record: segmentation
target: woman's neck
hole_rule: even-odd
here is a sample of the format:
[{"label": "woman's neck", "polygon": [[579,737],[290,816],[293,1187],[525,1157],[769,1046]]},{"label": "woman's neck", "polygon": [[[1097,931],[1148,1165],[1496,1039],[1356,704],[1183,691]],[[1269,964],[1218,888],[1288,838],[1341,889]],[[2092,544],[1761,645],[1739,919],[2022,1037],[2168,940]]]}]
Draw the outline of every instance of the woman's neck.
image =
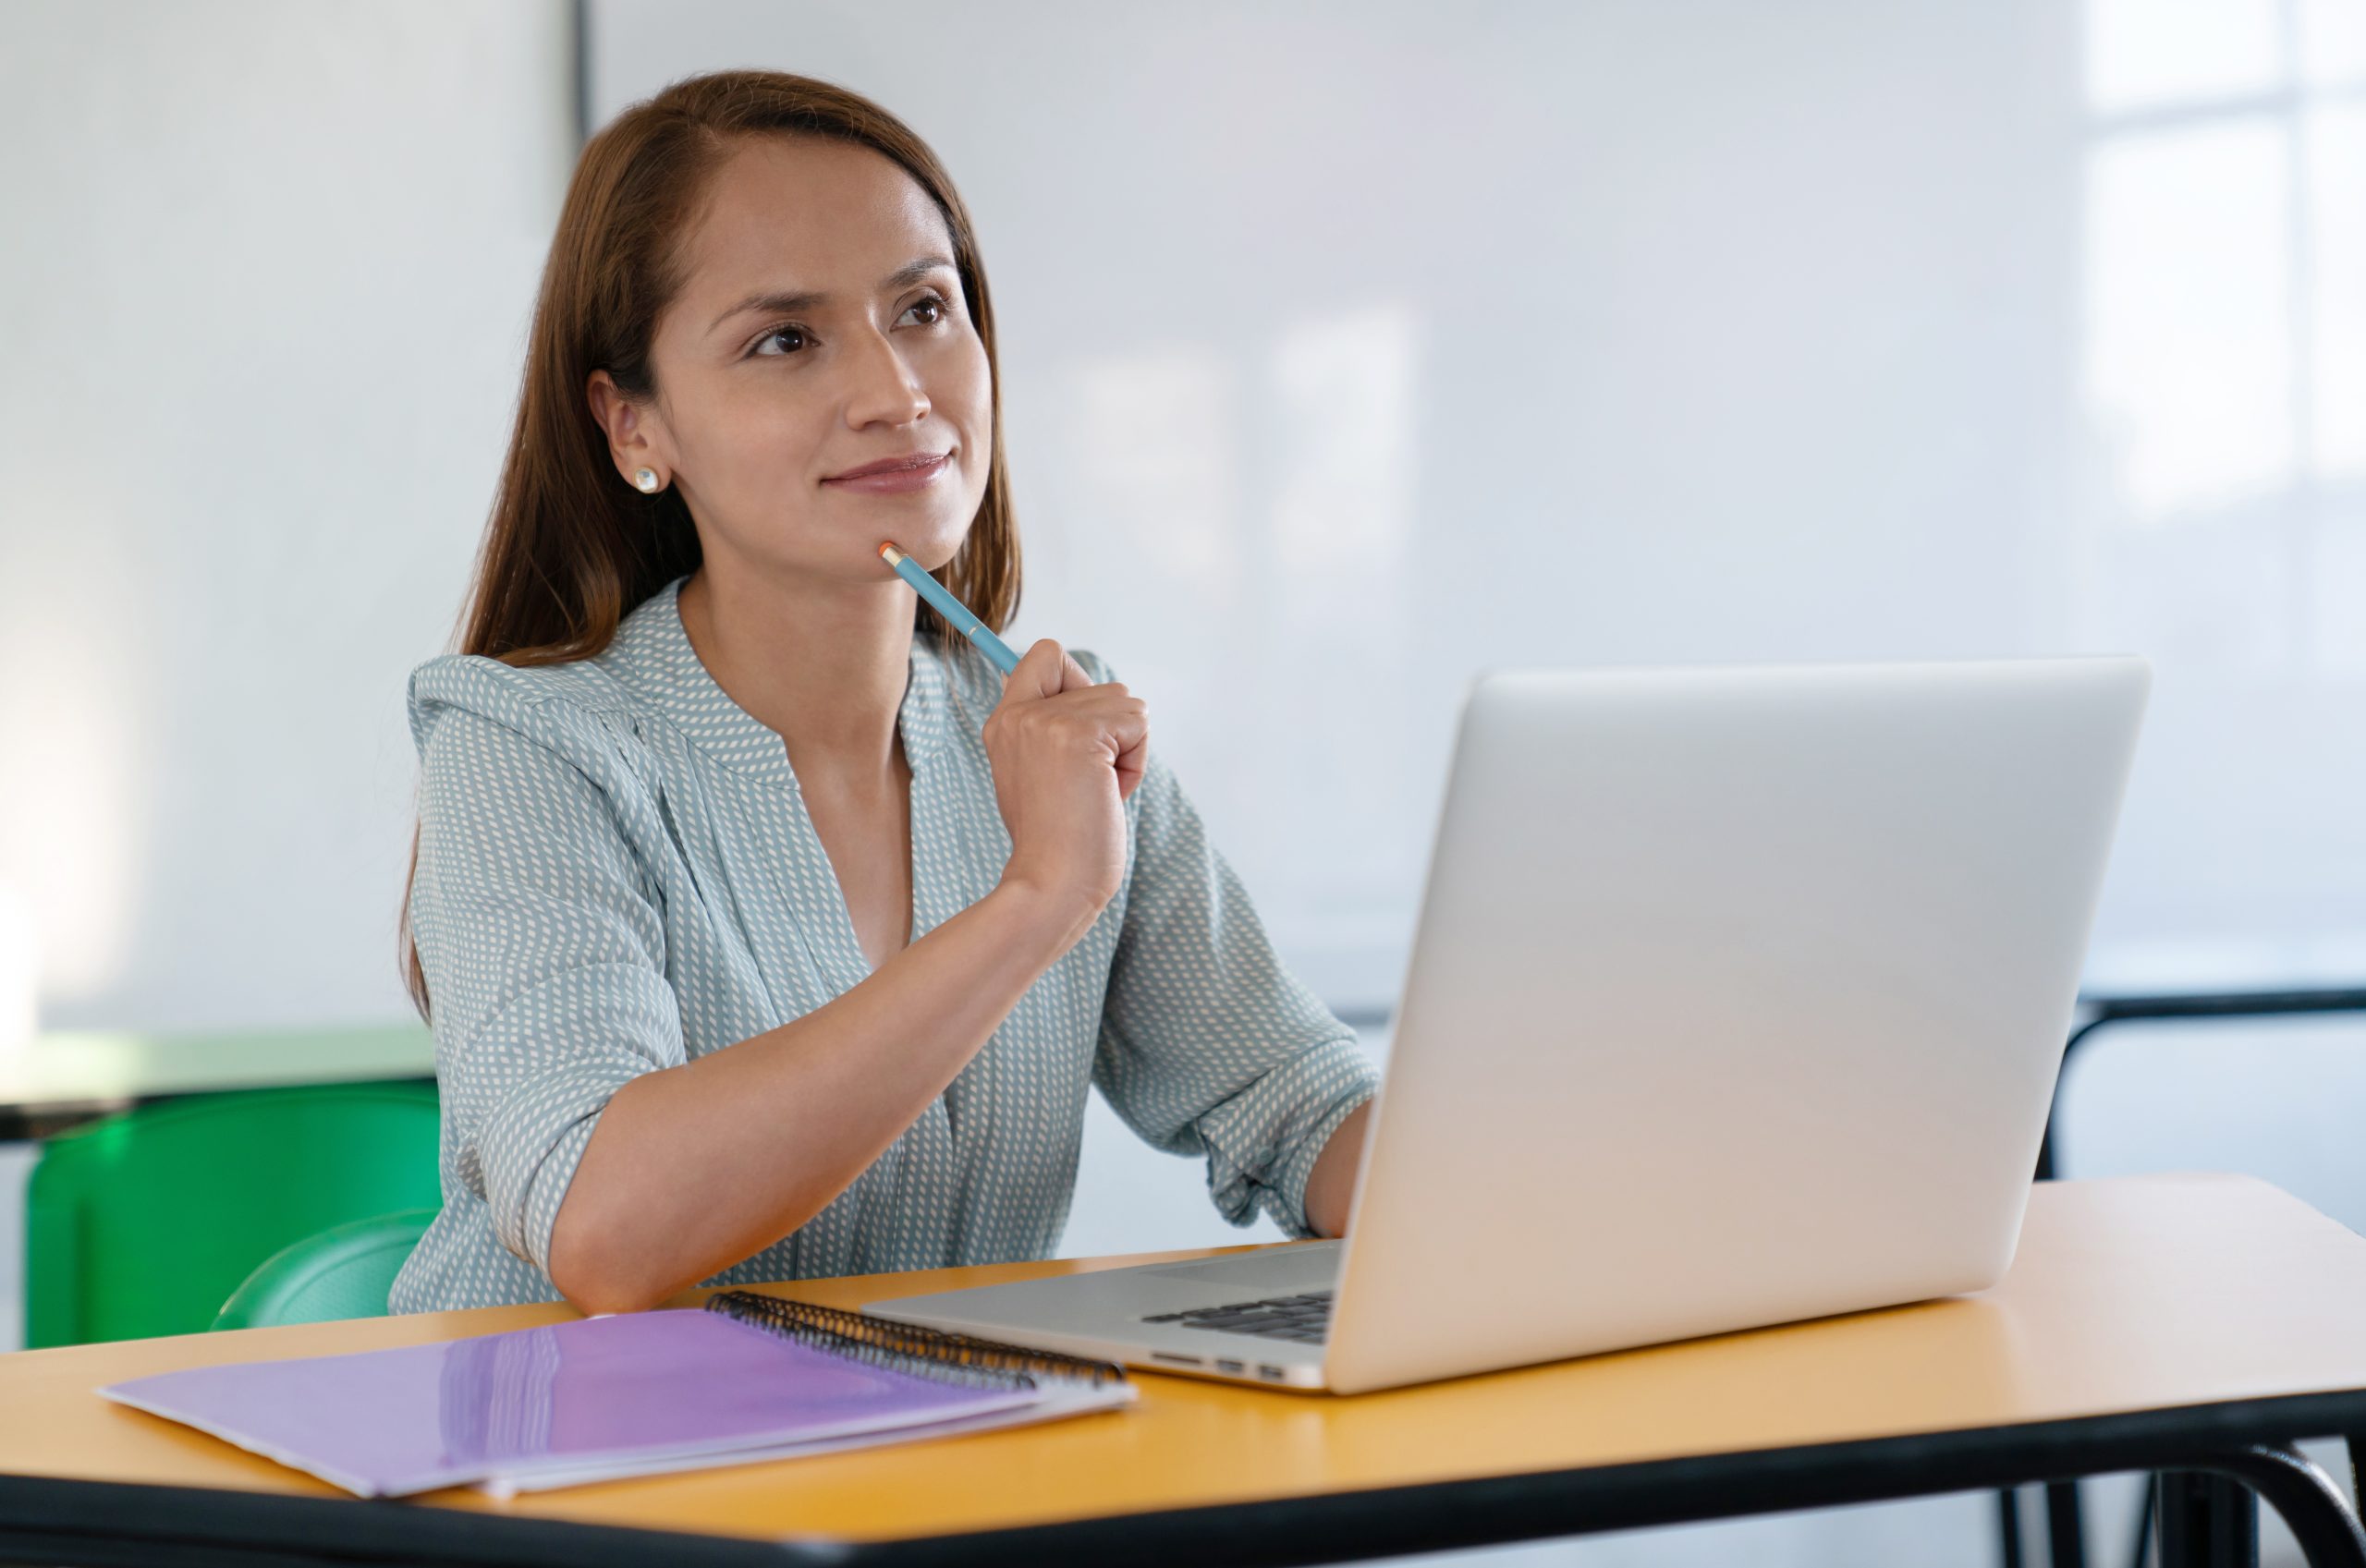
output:
[{"label": "woman's neck", "polygon": [[822,772],[850,779],[896,770],[897,716],[907,684],[914,625],[914,600],[903,583],[890,578],[874,592],[835,585],[787,584],[742,574],[717,575],[703,565],[680,589],[679,614],[693,649],[716,682],[742,709],[785,738],[792,769],[803,777]]}]

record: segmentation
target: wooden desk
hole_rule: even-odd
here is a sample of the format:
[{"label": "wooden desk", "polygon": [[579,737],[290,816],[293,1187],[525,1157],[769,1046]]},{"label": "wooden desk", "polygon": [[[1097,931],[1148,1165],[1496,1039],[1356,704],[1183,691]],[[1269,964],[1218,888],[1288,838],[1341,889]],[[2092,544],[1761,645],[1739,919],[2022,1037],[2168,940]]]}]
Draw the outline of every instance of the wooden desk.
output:
[{"label": "wooden desk", "polygon": [[260,1088],[389,1079],[433,1078],[435,1043],[424,1025],[400,1024],[375,1027],[173,1035],[119,1032],[60,1032],[40,1036],[22,1051],[0,1059],[0,1140],[38,1138],[152,1098]]},{"label": "wooden desk", "polygon": [[[168,1562],[229,1548],[283,1562],[429,1557],[455,1562],[767,1563],[803,1559],[882,1563],[1031,1562],[1123,1554],[1128,1562],[1302,1562],[1981,1488],[2125,1469],[2208,1470],[2238,1477],[2285,1513],[2316,1562],[2366,1564],[2366,1538],[2323,1476],[2278,1443],[2366,1431],[2366,1241],[2273,1187],[2244,1177],[2191,1176],[2053,1184],[2035,1189],[2017,1265],[1995,1291],[1966,1297],[1344,1399],[1144,1375],[1136,1408],[987,1436],[581,1488],[500,1501],[458,1489],[410,1503],[365,1502],[179,1426],[96,1399],[95,1384],[197,1364],[409,1343],[558,1319],[565,1307],[506,1308],[18,1353],[0,1361],[0,1559]],[[902,1293],[1106,1266],[1104,1259],[802,1282],[777,1292],[848,1307]]]}]

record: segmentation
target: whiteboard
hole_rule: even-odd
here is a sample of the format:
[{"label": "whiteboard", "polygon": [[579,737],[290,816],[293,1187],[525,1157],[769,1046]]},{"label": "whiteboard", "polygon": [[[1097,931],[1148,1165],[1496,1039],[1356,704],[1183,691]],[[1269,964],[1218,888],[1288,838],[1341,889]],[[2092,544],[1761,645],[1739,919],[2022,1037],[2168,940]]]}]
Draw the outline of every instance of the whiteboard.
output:
[{"label": "whiteboard", "polygon": [[682,74],[753,63],[828,78],[876,97],[935,146],[971,205],[999,310],[1006,439],[1029,573],[1018,632],[1096,648],[1151,704],[1154,732],[1292,963],[1337,1006],[1384,1009],[1399,978],[1462,688],[1493,665],[2141,651],[2156,662],[2156,692],[2097,933],[2097,961],[2158,970],[2161,955],[2241,950],[2274,970],[2366,924],[2366,57],[2352,0],[2157,7],[1976,0],[1909,6],[1831,0],[1496,4],[864,5],[597,0],[590,8],[590,107],[597,122]]}]

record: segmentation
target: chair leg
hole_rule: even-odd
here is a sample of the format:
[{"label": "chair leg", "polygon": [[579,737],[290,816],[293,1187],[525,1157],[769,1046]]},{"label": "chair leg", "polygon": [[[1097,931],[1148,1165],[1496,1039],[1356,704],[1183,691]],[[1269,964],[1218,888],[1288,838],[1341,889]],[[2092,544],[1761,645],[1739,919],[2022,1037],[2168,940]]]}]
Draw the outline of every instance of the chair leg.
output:
[{"label": "chair leg", "polygon": [[2072,1481],[2050,1482],[2045,1489],[2048,1545],[2051,1568],[2085,1568],[2082,1509],[2078,1483]]},{"label": "chair leg", "polygon": [[2000,1538],[2000,1568],[2024,1568],[2018,1492],[2015,1489],[2004,1488],[1996,1492]]},{"label": "chair leg", "polygon": [[2261,1501],[2275,1509],[2289,1528],[2311,1568],[2366,1568],[2366,1529],[2342,1488],[2291,1444],[2251,1444],[2201,1460],[2207,1472],[2170,1472],[2161,1476],[2163,1568],[2258,1568],[2256,1513]]}]

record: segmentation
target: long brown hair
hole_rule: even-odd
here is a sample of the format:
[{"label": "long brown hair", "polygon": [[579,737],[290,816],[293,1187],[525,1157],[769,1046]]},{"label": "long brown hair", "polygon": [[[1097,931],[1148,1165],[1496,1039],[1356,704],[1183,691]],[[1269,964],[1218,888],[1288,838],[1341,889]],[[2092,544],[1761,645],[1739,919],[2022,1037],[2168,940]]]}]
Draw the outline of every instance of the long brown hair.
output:
[{"label": "long brown hair", "polygon": [[[629,398],[651,399],[657,391],[649,354],[656,323],[681,286],[681,240],[713,174],[744,139],[768,134],[817,136],[872,148],[901,165],[934,201],[946,224],[970,317],[982,342],[992,379],[993,453],[983,496],[961,549],[936,577],[994,630],[1006,626],[1019,600],[1019,552],[1005,464],[994,326],[988,287],[967,209],[934,152],[905,125],[872,101],[827,82],[768,70],[734,70],[689,78],[627,109],[585,145],[568,187],[532,315],[517,419],[463,616],[457,650],[526,667],[583,660],[606,649],[625,614],[702,561],[695,527],[677,488],[647,496],[622,480],[586,396],[591,373],[604,368]],[[430,999],[409,916],[420,840],[416,822],[399,921],[405,984],[421,1017],[430,1017]],[[948,640],[952,630],[923,605],[915,612],[918,631]]]}]

